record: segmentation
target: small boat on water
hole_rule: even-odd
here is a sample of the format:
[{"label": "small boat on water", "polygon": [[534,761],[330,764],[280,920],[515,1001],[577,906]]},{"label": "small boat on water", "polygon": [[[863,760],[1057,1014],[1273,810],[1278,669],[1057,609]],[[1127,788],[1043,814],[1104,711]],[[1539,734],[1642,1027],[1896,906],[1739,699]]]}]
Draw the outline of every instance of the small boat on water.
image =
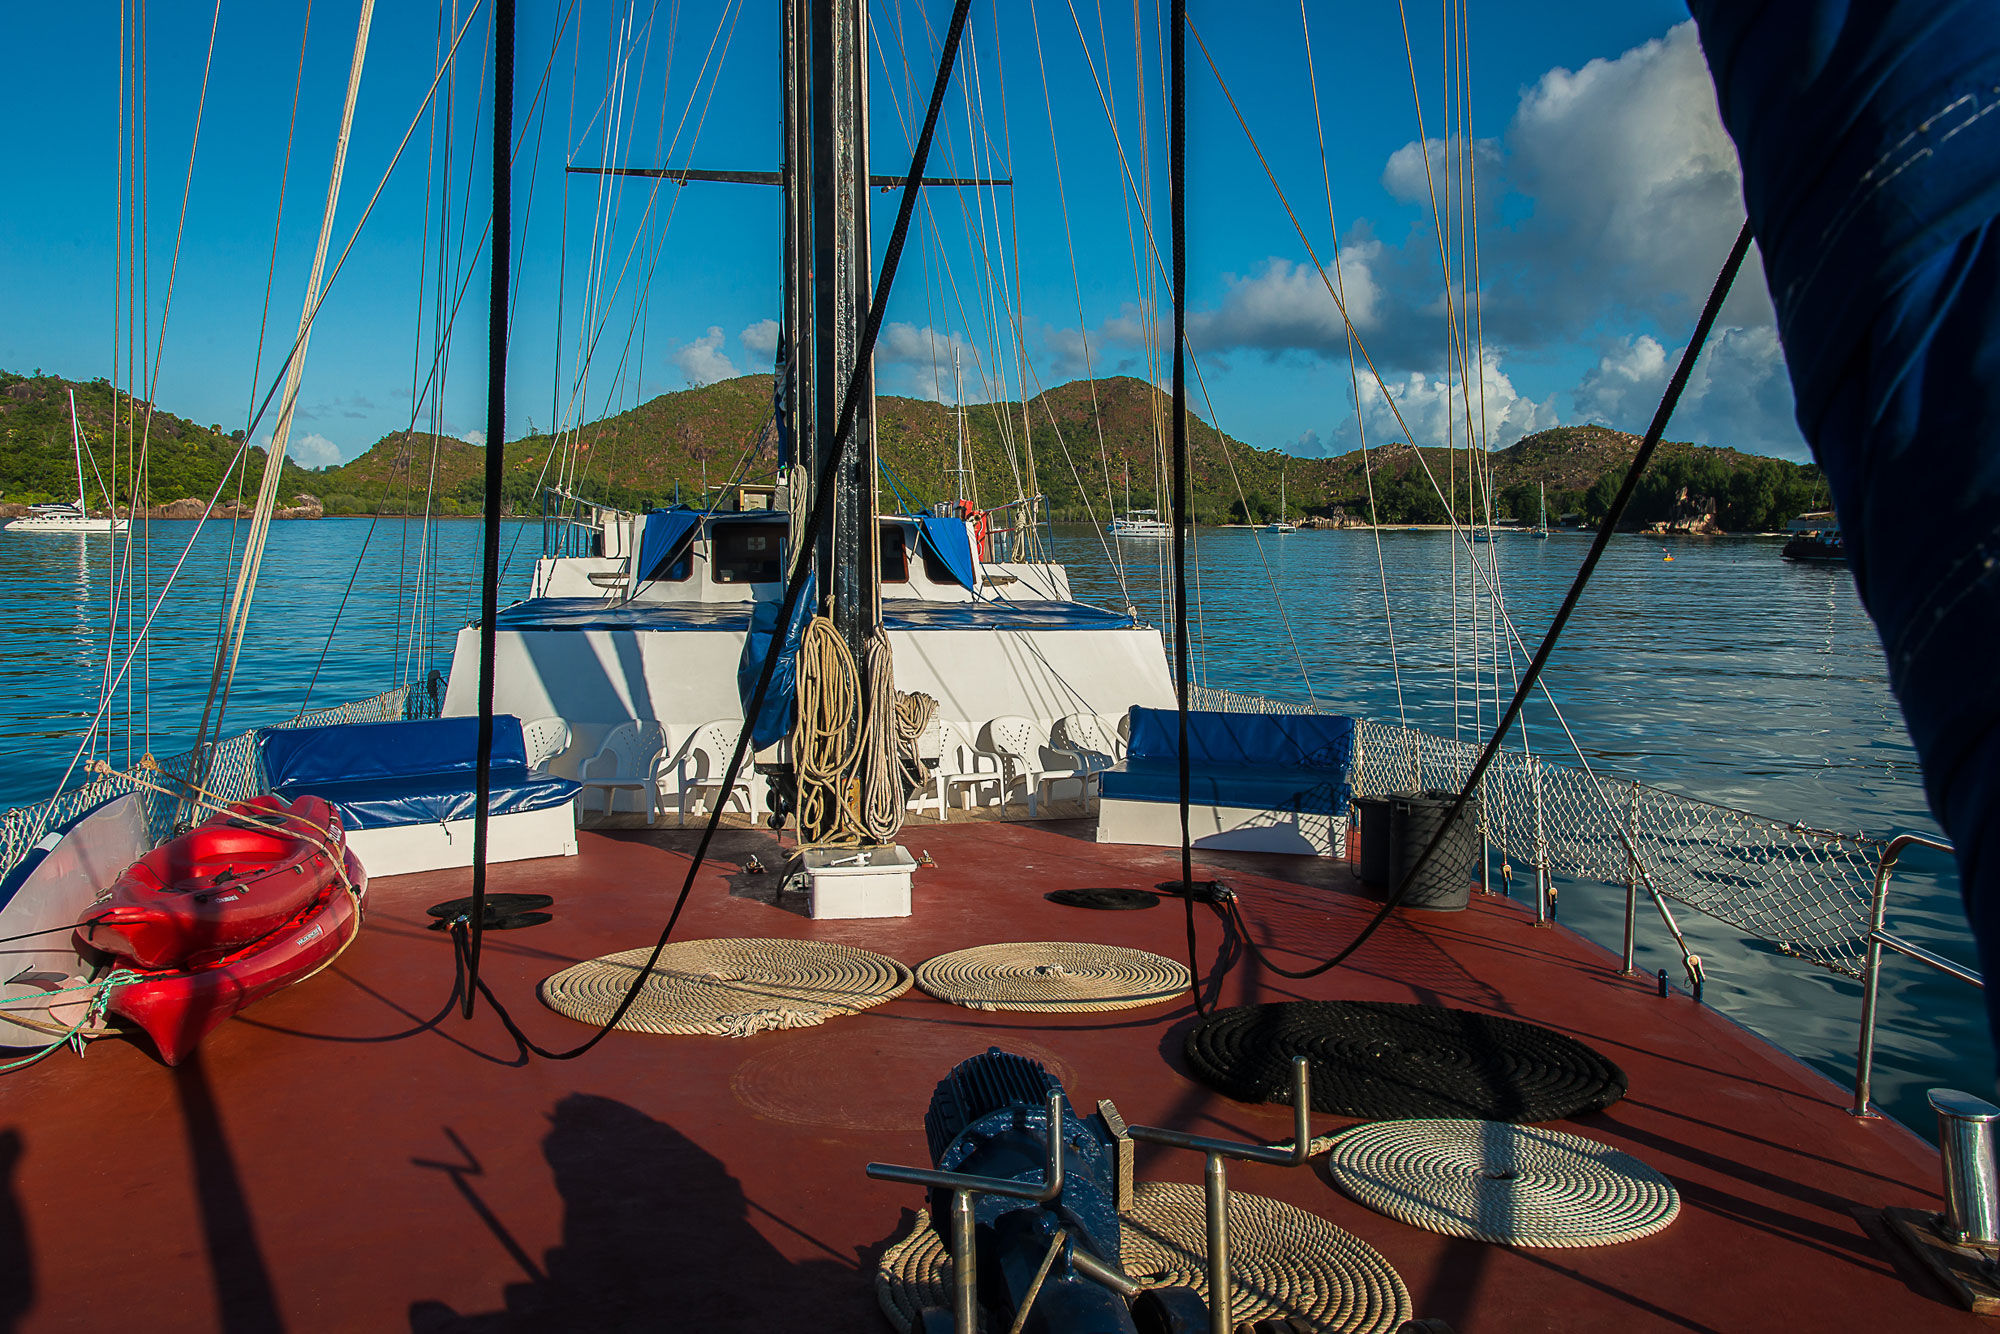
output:
[{"label": "small boat on water", "polygon": [[351,852],[342,852],[346,883],[333,882],[279,930],[205,966],[138,971],[137,979],[111,988],[108,1012],[139,1026],[152,1038],[163,1062],[176,1066],[221,1022],[251,1004],[288,985],[309,978],[333,962],[360,932],[367,886],[367,875]]},{"label": "small boat on water", "polygon": [[107,905],[77,931],[82,943],[145,968],[200,967],[266,938],[319,899],[341,878],[344,836],[338,810],[318,796],[302,796],[293,802],[270,794],[239,802],[134,862],[110,888]]},{"label": "small boat on water", "polygon": [[[28,514],[0,526],[12,532],[96,532],[119,533],[127,531],[128,522],[115,517],[115,511],[104,517],[94,517],[89,514],[83,475],[83,442],[76,412],[74,390],[69,395],[78,496],[75,502],[65,501],[32,505]],[[107,490],[107,504],[112,502]]]},{"label": "small boat on water", "polygon": [[1781,552],[1782,559],[1803,563],[1845,565],[1847,559],[1837,519],[1833,511],[1820,511],[1800,515],[1787,526],[1792,535]]}]

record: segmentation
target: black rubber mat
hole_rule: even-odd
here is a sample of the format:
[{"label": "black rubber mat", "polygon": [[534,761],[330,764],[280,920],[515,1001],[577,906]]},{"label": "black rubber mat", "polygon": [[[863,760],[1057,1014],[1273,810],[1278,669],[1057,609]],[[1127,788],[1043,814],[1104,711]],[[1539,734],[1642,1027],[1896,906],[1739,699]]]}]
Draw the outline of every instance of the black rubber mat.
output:
[{"label": "black rubber mat", "polygon": [[[513,930],[541,924],[552,920],[552,914],[536,911],[496,915],[489,911],[482,930],[489,931]],[[436,931],[445,931],[450,929],[455,918],[438,918],[429,923],[427,928]]]},{"label": "black rubber mat", "polygon": [[[550,907],[554,901],[552,897],[544,894],[494,893],[485,896],[485,910],[488,917],[533,911]],[[473,903],[471,896],[447,900],[430,906],[426,911],[431,917],[448,919],[469,913]]]},{"label": "black rubber mat", "polygon": [[1313,1107],[1317,1111],[1356,1119],[1473,1118],[1519,1123],[1541,1122],[1601,1110],[1620,1099],[1628,1087],[1624,1072],[1582,1042],[1534,1024],[1444,1007],[1397,1003],[1299,1001],[1217,1010],[1196,1024],[1188,1036],[1185,1052],[1198,1079],[1240,1101],[1290,1103],[1292,1057],[1305,1054],[1311,1062]]},{"label": "black rubber mat", "polygon": [[1052,891],[1043,896],[1049,901],[1068,906],[1099,910],[1124,911],[1154,908],[1160,901],[1160,895],[1151,892],[1127,888],[1071,888]]},{"label": "black rubber mat", "polygon": [[[496,931],[517,929],[538,925],[552,920],[551,914],[539,910],[552,906],[553,897],[545,894],[496,893],[485,896],[483,931]],[[430,906],[426,912],[435,919],[428,928],[444,932],[456,918],[469,915],[473,900],[467,896],[444,901]]]}]

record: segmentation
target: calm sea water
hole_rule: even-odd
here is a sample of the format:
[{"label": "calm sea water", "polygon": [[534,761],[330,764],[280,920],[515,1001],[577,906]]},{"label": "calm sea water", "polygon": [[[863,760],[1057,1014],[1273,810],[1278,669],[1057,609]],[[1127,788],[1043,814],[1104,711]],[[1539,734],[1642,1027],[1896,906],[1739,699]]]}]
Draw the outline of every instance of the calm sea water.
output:
[{"label": "calm sea water", "polygon": [[[1613,543],[1546,676],[1563,714],[1597,770],[1820,828],[1881,834],[1934,830],[1873,632],[1844,571],[1791,566],[1767,539],[1618,540]],[[1373,533],[1201,530],[1191,609],[1199,634],[1195,673],[1205,684],[1293,699],[1478,740],[1493,719],[1491,597],[1471,586],[1449,533],[1393,532]],[[149,638],[104,714],[101,733],[113,759],[184,750],[205,704],[218,620],[229,598],[230,524],[155,523],[131,548],[132,609],[110,607],[112,543],[107,536],[0,533],[0,574],[12,594],[0,608],[0,743],[12,761],[0,770],[0,806],[33,802],[54,792],[104,694],[130,648],[130,627],[182,563]],[[463,520],[421,525],[386,518],[274,524],[249,635],[236,671],[226,726],[230,732],[366,695],[448,666],[452,637],[475,610],[479,526]],[[1727,926],[1680,908],[1683,927],[1709,967],[1706,999],[1845,1083],[1852,1080],[1859,985],[1787,958]],[[1878,1102],[1927,1135],[1933,1130],[1922,1091],[1936,1084],[1989,1088],[1994,1063],[1976,992],[1906,960],[1887,966],[1875,1081]],[[1108,543],[1088,527],[1056,528],[1053,542],[1079,597],[1165,622],[1159,591],[1167,543]],[[1504,604],[1523,642],[1513,659],[1524,666],[1589,544],[1586,536],[1501,534],[1492,545]],[[1897,877],[1891,923],[1930,949],[1969,962],[1971,953],[1949,861],[1912,853]],[[1623,888],[1562,881],[1561,920],[1616,948],[1622,926]],[[502,603],[523,596],[540,541],[537,523],[509,523]],[[1641,964],[1680,977],[1679,957],[1655,916],[1640,917]],[[1537,750],[1559,760],[1567,746],[1539,699],[1527,714]],[[1489,682],[1479,701],[1470,685],[1476,653]]]}]

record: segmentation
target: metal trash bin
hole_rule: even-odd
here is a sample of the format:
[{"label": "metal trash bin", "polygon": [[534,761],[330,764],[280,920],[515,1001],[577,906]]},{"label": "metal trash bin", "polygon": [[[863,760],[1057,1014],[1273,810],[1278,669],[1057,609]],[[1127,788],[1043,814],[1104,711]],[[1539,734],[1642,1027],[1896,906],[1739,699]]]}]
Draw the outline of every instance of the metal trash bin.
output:
[{"label": "metal trash bin", "polygon": [[1387,886],[1390,879],[1391,818],[1390,813],[1391,798],[1387,796],[1355,797],[1352,802],[1356,817],[1356,835],[1359,840],[1359,875],[1364,884],[1379,888]]},{"label": "metal trash bin", "polygon": [[[1457,797],[1456,791],[1433,789],[1356,799],[1361,835],[1360,872],[1362,880],[1392,893],[1438,832]],[[1401,906],[1437,911],[1459,911],[1467,907],[1481,846],[1480,829],[1481,803],[1475,792],[1401,901]]]}]

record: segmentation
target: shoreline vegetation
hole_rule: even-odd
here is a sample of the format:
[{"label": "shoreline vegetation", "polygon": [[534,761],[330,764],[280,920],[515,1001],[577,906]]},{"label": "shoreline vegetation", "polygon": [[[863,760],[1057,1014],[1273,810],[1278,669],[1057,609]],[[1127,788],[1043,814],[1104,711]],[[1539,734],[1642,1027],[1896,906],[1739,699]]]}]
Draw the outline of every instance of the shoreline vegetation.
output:
[{"label": "shoreline vegetation", "polygon": [[[254,444],[233,467],[244,433],[196,423],[133,398],[107,383],[0,371],[0,518],[26,512],[27,505],[75,498],[67,393],[73,389],[86,444],[85,480],[93,513],[103,513],[108,489],[122,517],[133,506],[132,441],[145,440],[141,516],[164,520],[198,518],[208,496],[222,493],[212,519],[247,517],[267,459]],[[554,437],[537,429],[507,444],[503,509],[514,517],[535,517],[551,455],[570,451],[574,493],[627,510],[701,501],[731,480],[763,480],[775,471],[777,442],[770,424],[772,377],[760,373],[669,393]],[[1172,417],[1164,394],[1139,379],[1112,377],[1057,386],[1026,403],[965,404],[968,472],[990,504],[1025,490],[1042,494],[1051,520],[1105,526],[1115,510],[1160,508],[1159,441]],[[1190,417],[1191,516],[1200,527],[1259,526],[1283,517],[1305,528],[1443,529],[1472,510],[1465,450],[1397,443],[1332,457],[1297,457],[1235,440]],[[1627,529],[1656,535],[1772,532],[1826,500],[1818,468],[1725,448],[1663,442],[1628,512]],[[349,461],[316,469],[285,460],[278,518],[479,513],[483,500],[484,449],[461,439],[395,431]],[[1496,528],[1531,526],[1546,492],[1548,513],[1594,526],[1602,518],[1638,443],[1638,436],[1591,424],[1542,432],[1489,454]],[[957,412],[951,405],[887,395],[879,400],[877,431],[887,502],[915,509],[952,494]],[[1456,514],[1448,513],[1426,472],[1451,488]]]}]

